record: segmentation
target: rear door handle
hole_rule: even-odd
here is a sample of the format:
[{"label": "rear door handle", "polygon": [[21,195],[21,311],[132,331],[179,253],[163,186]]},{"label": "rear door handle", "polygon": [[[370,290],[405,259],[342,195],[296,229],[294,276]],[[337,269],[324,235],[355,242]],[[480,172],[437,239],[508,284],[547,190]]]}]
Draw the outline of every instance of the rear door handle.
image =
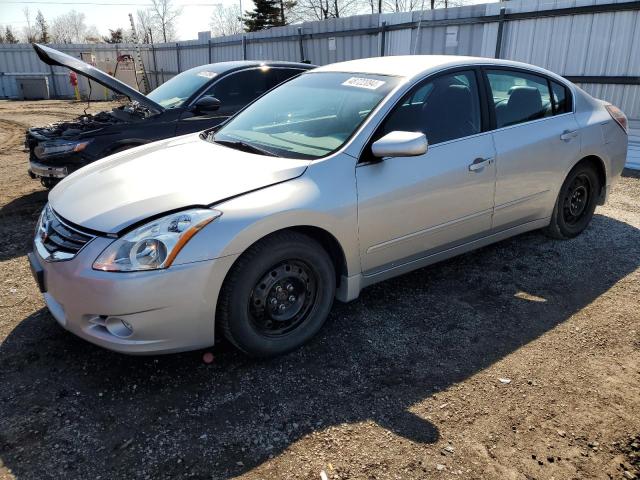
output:
[{"label": "rear door handle", "polygon": [[569,141],[577,136],[578,132],[576,131],[565,130],[560,136],[560,139],[564,141]]},{"label": "rear door handle", "polygon": [[468,167],[469,171],[473,172],[477,172],[480,171],[492,163],[493,163],[493,158],[476,158]]}]

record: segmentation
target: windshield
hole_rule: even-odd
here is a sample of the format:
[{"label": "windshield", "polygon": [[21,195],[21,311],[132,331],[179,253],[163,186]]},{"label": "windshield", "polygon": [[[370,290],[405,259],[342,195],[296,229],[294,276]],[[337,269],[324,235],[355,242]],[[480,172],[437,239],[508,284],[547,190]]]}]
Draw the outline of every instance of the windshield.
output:
[{"label": "windshield", "polygon": [[250,148],[254,151],[261,150],[281,157],[312,159],[327,155],[340,148],[351,136],[371,112],[402,79],[398,77],[352,73],[319,72],[302,75],[269,92],[236,116],[213,136],[213,141],[239,148]]},{"label": "windshield", "polygon": [[210,71],[210,66],[201,66],[184,72],[177,75],[161,85],[148,94],[147,97],[159,104],[165,108],[173,108],[181,106],[188,98],[204,85],[217,76],[216,72]]}]

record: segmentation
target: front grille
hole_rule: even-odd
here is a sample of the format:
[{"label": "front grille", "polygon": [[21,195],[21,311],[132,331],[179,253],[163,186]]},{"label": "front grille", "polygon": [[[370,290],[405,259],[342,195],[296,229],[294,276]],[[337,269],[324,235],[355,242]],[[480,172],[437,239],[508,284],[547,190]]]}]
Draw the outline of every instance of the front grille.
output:
[{"label": "front grille", "polygon": [[[65,223],[55,214],[51,208],[47,205],[41,217],[36,234],[36,245],[40,246],[46,251],[45,258],[52,260],[64,260],[73,258],[82,247],[95,237]],[[42,255],[42,249],[39,249]]]}]

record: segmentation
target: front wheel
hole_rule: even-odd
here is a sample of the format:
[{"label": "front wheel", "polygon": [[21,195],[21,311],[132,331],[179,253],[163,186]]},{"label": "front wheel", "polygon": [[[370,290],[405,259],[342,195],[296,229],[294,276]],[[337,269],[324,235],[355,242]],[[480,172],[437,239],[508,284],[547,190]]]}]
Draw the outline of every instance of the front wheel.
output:
[{"label": "front wheel", "polygon": [[601,186],[597,175],[593,167],[588,164],[579,164],[570,172],[562,186],[553,212],[550,225],[545,229],[545,233],[553,238],[562,239],[568,239],[576,237],[589,225],[595,210]]},{"label": "front wheel", "polygon": [[280,232],[269,236],[250,247],[238,260],[229,273],[220,292],[216,320],[227,339],[246,354],[258,357],[269,357],[285,353],[299,347],[315,335],[325,322],[332,305],[336,286],[335,269],[330,257],[320,244],[308,236],[295,232]]},{"label": "front wheel", "polygon": [[53,189],[61,180],[60,178],[40,177],[40,181],[43,187],[49,190]]}]

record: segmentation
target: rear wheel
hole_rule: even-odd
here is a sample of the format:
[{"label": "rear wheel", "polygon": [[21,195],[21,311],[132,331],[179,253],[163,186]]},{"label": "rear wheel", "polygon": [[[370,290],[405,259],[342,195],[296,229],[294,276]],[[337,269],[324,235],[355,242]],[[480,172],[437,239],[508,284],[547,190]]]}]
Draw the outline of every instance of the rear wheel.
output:
[{"label": "rear wheel", "polygon": [[216,319],[225,337],[246,354],[261,357],[275,356],[297,348],[316,334],[324,323],[332,305],[335,292],[335,270],[330,257],[320,244],[308,236],[295,232],[279,232],[264,239],[252,246],[240,257],[229,273],[221,289]]},{"label": "rear wheel", "polygon": [[550,225],[546,228],[545,233],[554,238],[563,239],[568,239],[576,237],[589,225],[595,210],[601,186],[597,175],[593,167],[588,164],[579,164],[570,172],[562,186],[553,212]]}]

